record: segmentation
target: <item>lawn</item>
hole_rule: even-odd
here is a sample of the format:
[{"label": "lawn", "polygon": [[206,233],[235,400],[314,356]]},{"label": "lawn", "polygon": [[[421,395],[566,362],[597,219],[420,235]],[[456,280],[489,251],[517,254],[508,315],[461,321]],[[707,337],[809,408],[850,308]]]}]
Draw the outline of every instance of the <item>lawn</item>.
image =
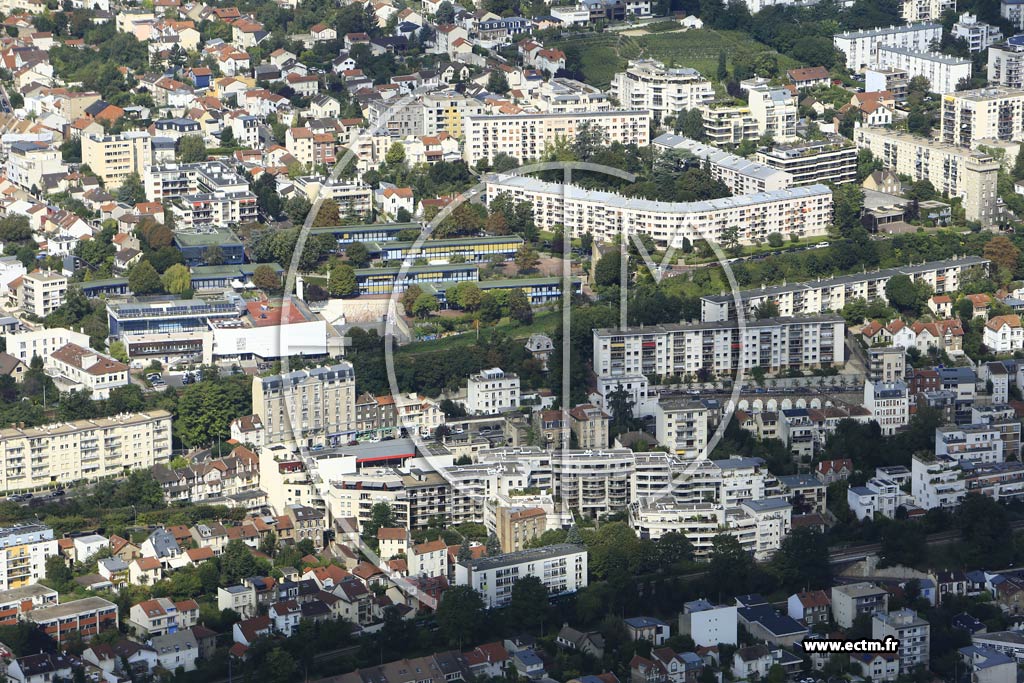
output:
[{"label": "lawn", "polygon": [[[555,310],[535,311],[534,320],[530,325],[521,325],[505,317],[494,325],[481,324],[481,332],[495,327],[513,339],[526,339],[533,333],[542,333],[550,335],[561,326],[562,312],[560,308]],[[475,345],[477,337],[475,330],[469,330],[459,334],[455,334],[432,341],[420,342],[413,342],[397,348],[396,356],[411,355],[422,352],[432,352],[442,350],[449,350]]]},{"label": "lawn", "polygon": [[[656,32],[638,36],[629,36],[606,33],[577,36],[558,42],[554,46],[566,52],[571,66],[575,56],[587,83],[606,89],[615,73],[624,69],[628,60],[643,57],[653,58],[673,66],[695,68],[707,77],[714,78],[717,70],[719,52],[725,50],[729,68],[738,57],[747,63],[753,62],[754,58],[766,52],[777,54],[770,48],[741,32],[708,30],[693,30],[684,32]],[[779,69],[783,71],[800,66],[794,59],[778,55]]]}]

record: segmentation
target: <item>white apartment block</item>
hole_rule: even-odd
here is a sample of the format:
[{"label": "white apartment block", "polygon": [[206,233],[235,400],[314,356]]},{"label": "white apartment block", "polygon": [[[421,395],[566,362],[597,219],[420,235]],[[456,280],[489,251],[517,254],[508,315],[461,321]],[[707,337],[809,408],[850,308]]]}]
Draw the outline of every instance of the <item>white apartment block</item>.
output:
[{"label": "white apartment block", "polygon": [[44,318],[62,305],[65,301],[68,289],[68,278],[62,274],[54,271],[37,269],[23,276],[22,281],[22,306],[23,310],[40,318]]},{"label": "white apartment block", "polygon": [[490,162],[499,154],[504,153],[522,162],[540,158],[547,147],[559,139],[572,141],[584,127],[601,131],[606,144],[617,142],[627,145],[648,146],[650,139],[651,113],[644,110],[611,110],[607,111],[557,113],[523,113],[511,115],[469,115],[464,118],[465,135],[464,158],[471,167],[482,161]]},{"label": "white apartment block", "polygon": [[975,15],[970,13],[961,14],[958,21],[952,26],[952,37],[965,40],[968,44],[970,52],[974,53],[983,51],[1002,39],[1002,34],[998,28],[987,23],[979,21]]},{"label": "white apartment block", "polygon": [[904,20],[909,24],[919,22],[940,21],[944,12],[956,10],[956,0],[903,0],[901,13]]},{"label": "white apartment block", "polygon": [[265,443],[279,443],[312,446],[321,446],[346,441],[355,431],[355,373],[351,363],[343,362],[332,366],[295,371],[288,374],[253,378],[252,394],[253,414],[259,415],[264,426]]},{"label": "white apartment block", "polygon": [[758,123],[748,106],[734,105],[711,104],[698,107],[702,117],[705,134],[711,144],[716,146],[729,145],[737,145],[746,140],[755,140],[759,138]]},{"label": "white apartment block", "polygon": [[0,430],[0,489],[9,491],[31,489],[122,474],[133,469],[149,469],[158,462],[169,460],[171,455],[171,414],[163,409],[146,413],[123,414],[111,417],[51,424],[30,428],[10,428]]},{"label": "white apartment block", "polygon": [[837,49],[843,52],[846,58],[846,67],[852,71],[859,71],[863,68],[876,65],[877,49],[882,46],[889,46],[921,51],[927,51],[933,43],[941,40],[942,26],[936,23],[916,23],[903,26],[895,26],[837,34],[834,38],[834,44]]},{"label": "white apartment block", "polygon": [[716,95],[712,84],[693,68],[668,68],[663,63],[650,59],[630,60],[626,71],[615,74],[611,82],[610,94],[623,108],[651,111],[656,121],[662,121],[668,116],[678,115],[681,111],[692,109],[711,102]]},{"label": "white apartment block", "polygon": [[593,330],[594,370],[599,377],[644,376],[653,375],[663,377],[691,375],[703,369],[718,374],[726,374],[761,367],[771,372],[792,368],[807,369],[842,365],[844,361],[845,322],[838,315],[797,318],[780,318],[748,321],[742,331],[737,322],[694,323],[619,329],[597,329]]},{"label": "white apartment block", "polygon": [[[849,275],[802,283],[770,286],[740,291],[740,297],[746,319],[751,320],[757,307],[768,301],[775,302],[782,317],[813,315],[839,311],[850,301],[860,298],[870,301],[881,299],[886,300],[885,287],[891,277],[901,274],[909,276],[912,280],[925,282],[938,294],[957,292],[964,275],[973,268],[987,269],[991,262],[978,256],[965,256],[960,258]],[[702,296],[702,321],[722,321],[736,318],[734,295],[730,294]]]},{"label": "white apartment block", "polygon": [[110,389],[130,384],[129,367],[113,358],[100,353],[88,347],[69,343],[55,351],[44,360],[44,367],[63,381],[77,388],[90,390],[93,400],[104,400],[110,397]]},{"label": "white apartment block", "polygon": [[791,530],[792,508],[789,502],[780,497],[744,502],[735,507],[712,503],[677,504],[673,503],[646,504],[637,502],[629,507],[629,523],[640,538],[657,540],[667,533],[682,533],[691,542],[697,557],[705,557],[710,554],[714,537],[723,532],[734,536],[743,548],[760,561],[771,557]]},{"label": "white apartment block", "polygon": [[7,159],[6,174],[8,180],[15,185],[28,192],[41,192],[46,190],[46,184],[43,179],[46,175],[67,173],[68,165],[63,163],[61,153],[59,149],[42,142],[18,141],[10,145],[10,151]]},{"label": "white apartment block", "polygon": [[865,382],[863,404],[865,409],[869,411],[872,419],[879,424],[883,435],[892,435],[899,429],[907,425],[909,421],[909,408],[908,391],[905,383],[900,381],[891,383],[875,382]]},{"label": "white apartment block", "polygon": [[817,185],[696,202],[680,203],[652,201],[519,176],[492,175],[487,177],[486,197],[488,202],[503,192],[518,200],[526,200],[532,203],[536,225],[543,230],[551,230],[556,225],[563,225],[574,237],[589,233],[599,242],[608,242],[625,231],[650,235],[660,247],[682,248],[684,238],[692,242],[701,238],[720,244],[723,230],[739,227],[739,242],[746,245],[765,240],[772,233],[809,237],[825,235],[832,220],[832,194],[827,186]]},{"label": "white apartment block", "polygon": [[697,459],[706,457],[706,451],[708,436],[708,409],[704,404],[688,398],[682,399],[661,398],[655,408],[656,436],[658,443],[669,449],[669,452],[687,459]]},{"label": "white apartment block", "polygon": [[759,163],[791,177],[793,186],[802,186],[820,183],[842,184],[857,181],[857,148],[842,137],[837,136],[823,140],[809,140],[786,144],[778,144],[758,151],[755,158]]},{"label": "white apartment block", "polygon": [[625,509],[630,502],[632,477],[634,469],[634,459],[632,451],[625,449],[604,449],[595,451],[561,451],[559,457],[551,458],[552,495],[558,497],[565,507],[587,517],[594,518]]},{"label": "white apartment block", "polygon": [[1024,41],[1018,37],[1012,37],[1004,43],[991,45],[988,49],[988,62],[987,77],[989,84],[1019,89],[1024,86]]},{"label": "white apartment block", "polygon": [[891,519],[895,519],[897,509],[906,502],[907,496],[896,482],[885,478],[873,477],[863,486],[850,486],[847,492],[847,502],[851,511],[858,520],[873,519],[876,513]]},{"label": "white apartment block", "polygon": [[911,493],[917,505],[925,509],[940,508],[956,508],[966,495],[966,480],[962,477],[959,463],[951,458],[939,458],[927,453],[917,453],[912,455],[911,478]]},{"label": "white apartment block", "polygon": [[1019,0],[1000,0],[1000,16],[1016,25],[1018,30],[1024,28],[1024,3]]},{"label": "white apartment block", "polygon": [[1000,163],[983,152],[932,141],[903,132],[875,127],[860,126],[854,131],[854,139],[858,147],[870,149],[875,158],[881,161],[886,168],[902,175],[909,175],[913,181],[929,180],[940,193],[962,197],[967,220],[976,221],[985,226],[994,225],[997,217],[997,176]]},{"label": "white apartment block", "polygon": [[879,640],[895,637],[899,642],[900,671],[912,671],[919,665],[928,666],[930,647],[930,624],[911,609],[903,609],[894,612],[875,614],[872,620],[872,638]]},{"label": "white apartment block", "polygon": [[787,89],[763,84],[748,86],[748,104],[752,116],[756,122],[759,136],[771,136],[776,142],[785,142],[796,139],[796,125],[799,117],[798,97]]},{"label": "white apartment block", "polygon": [[931,92],[942,94],[955,92],[959,83],[964,79],[971,80],[972,60],[956,58],[939,53],[889,46],[880,46],[877,51],[876,66],[906,71],[911,78],[921,76],[928,79]]},{"label": "white apartment block", "polygon": [[999,426],[982,424],[958,426],[949,425],[936,428],[935,435],[935,455],[939,458],[947,457],[957,461],[967,460],[974,463],[987,464],[1003,462],[1005,458],[1002,432]]},{"label": "white apartment block", "polygon": [[652,140],[652,146],[657,150],[678,150],[688,152],[701,161],[701,166],[707,165],[713,178],[725,184],[734,195],[744,195],[785,189],[794,185],[793,176],[785,171],[776,169],[759,161],[752,161],[691,139],[672,134],[664,134]]},{"label": "white apartment block", "polygon": [[45,562],[47,558],[59,552],[52,528],[36,523],[30,523],[0,529],[0,576],[0,590],[6,591],[34,584],[46,576]]},{"label": "white apartment block", "polygon": [[63,328],[41,328],[13,334],[6,336],[7,352],[28,365],[34,356],[39,356],[43,361],[57,350],[68,344],[74,344],[81,347],[88,347],[90,342],[88,335]]},{"label": "white apartment block", "polygon": [[190,164],[168,164],[147,168],[144,177],[147,200],[155,202],[169,203],[178,221],[178,228],[189,229],[215,227],[226,227],[242,223],[255,222],[258,218],[257,200],[244,176],[232,169],[225,162],[215,161]]},{"label": "white apartment block", "polygon": [[520,579],[529,576],[539,579],[548,590],[549,595],[556,596],[571,594],[586,587],[588,583],[587,570],[588,553],[584,547],[570,544],[560,544],[477,559],[455,565],[455,585],[467,585],[473,587],[481,596],[487,608],[501,607],[510,603],[514,584]]},{"label": "white apartment block", "polygon": [[945,95],[942,100],[941,127],[941,140],[948,144],[971,147],[982,141],[1024,141],[1024,91],[1000,86],[976,90],[963,91]]},{"label": "white apartment block", "polygon": [[506,373],[499,368],[489,368],[470,376],[467,383],[467,395],[466,408],[472,414],[492,414],[510,411],[519,407],[520,391],[520,382],[519,377],[511,373]]}]

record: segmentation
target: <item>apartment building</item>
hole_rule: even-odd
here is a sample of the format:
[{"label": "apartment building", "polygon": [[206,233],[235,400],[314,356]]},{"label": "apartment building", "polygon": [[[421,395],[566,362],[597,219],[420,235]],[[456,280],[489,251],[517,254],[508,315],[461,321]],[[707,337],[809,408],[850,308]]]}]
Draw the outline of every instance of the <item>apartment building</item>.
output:
[{"label": "apartment building", "polygon": [[7,352],[25,364],[29,364],[35,355],[43,359],[48,357],[58,349],[68,344],[73,344],[84,347],[88,347],[90,343],[89,336],[83,333],[62,328],[45,328],[41,327],[38,329],[6,335],[6,342]]},{"label": "apartment building", "polygon": [[169,203],[180,228],[187,230],[223,227],[256,221],[258,217],[256,198],[250,189],[246,178],[222,161],[189,164],[168,164],[147,168],[144,181],[148,201]]},{"label": "apartment building", "polygon": [[744,195],[785,189],[794,185],[794,177],[785,171],[774,168],[760,161],[752,161],[685,137],[666,133],[653,140],[652,145],[656,150],[671,151],[682,151],[688,153],[698,160],[703,168],[708,168],[713,178],[725,184],[734,195]]},{"label": "apartment building", "polygon": [[863,486],[852,486],[847,489],[847,503],[851,511],[858,520],[873,520],[877,513],[892,520],[896,518],[896,510],[903,505],[908,497],[896,482],[885,478],[873,477]]},{"label": "apartment building", "polygon": [[59,552],[52,528],[39,523],[30,523],[0,529],[0,590],[6,591],[23,588],[35,584],[46,575],[45,563],[47,558]]},{"label": "apartment building", "polygon": [[682,248],[684,238],[691,242],[700,239],[721,243],[723,230],[739,227],[739,242],[746,245],[765,240],[772,233],[805,237],[825,235],[832,220],[832,194],[827,186],[816,185],[696,202],[675,203],[646,200],[519,176],[491,175],[486,178],[486,195],[488,203],[501,193],[508,193],[513,199],[531,201],[538,229],[551,230],[556,225],[562,225],[574,236],[590,234],[599,242],[610,242],[627,228],[631,233],[649,234],[660,247]]},{"label": "apartment building", "polygon": [[468,165],[474,166],[481,161],[492,162],[495,156],[504,153],[522,162],[540,158],[547,147],[558,139],[573,140],[584,127],[601,131],[606,144],[617,142],[627,145],[648,146],[650,139],[651,112],[644,110],[610,110],[604,111],[556,113],[522,113],[509,115],[475,114],[466,116],[464,120],[465,132],[464,157]]},{"label": "apartment building", "polygon": [[145,413],[123,414],[111,417],[50,424],[37,427],[13,427],[0,430],[0,461],[4,466],[0,472],[0,488],[10,491],[32,489],[121,474],[134,469],[150,469],[156,462],[169,459],[171,455],[171,414],[163,409]]},{"label": "apartment building", "polygon": [[340,441],[346,441],[355,432],[355,373],[351,363],[343,362],[332,366],[296,371],[287,374],[264,377],[254,377],[252,389],[253,414],[259,415],[263,423],[266,442],[309,446],[318,445],[332,445]]},{"label": "apartment building", "polygon": [[330,133],[317,133],[308,128],[292,127],[286,133],[285,147],[294,157],[309,170],[321,165],[333,164],[336,159],[336,141],[334,135]]},{"label": "apartment building", "polygon": [[724,375],[760,367],[772,372],[793,368],[800,369],[840,366],[844,363],[845,324],[840,316],[824,315],[798,318],[777,318],[748,321],[743,330],[736,322],[693,323],[620,329],[597,329],[593,330],[594,370],[599,377],[654,376],[663,377],[693,375],[702,370]]},{"label": "apartment building", "polygon": [[55,174],[62,174],[67,172],[68,166],[63,163],[60,150],[45,142],[27,141],[16,141],[11,143],[7,159],[6,174],[8,180],[15,185],[28,192],[42,192],[47,186],[43,176]]},{"label": "apartment building", "polygon": [[873,347],[868,350],[869,364],[867,375],[868,381],[890,383],[904,380],[906,376],[906,353],[903,347],[895,346],[893,347]]},{"label": "apartment building", "polygon": [[429,93],[422,98],[422,131],[417,134],[434,135],[442,132],[446,132],[453,137],[463,139],[466,134],[466,118],[470,116],[479,116],[484,114],[486,109],[485,105],[477,99],[452,91]]},{"label": "apartment building", "polygon": [[517,509],[501,506],[496,509],[496,534],[500,540],[502,553],[509,553],[524,550],[527,544],[534,539],[542,535],[547,529],[547,513],[543,508],[537,507]]},{"label": "apartment building", "polygon": [[857,148],[843,137],[834,136],[824,140],[809,140],[785,144],[776,144],[769,148],[763,148],[757,152],[755,159],[761,164],[789,176],[793,186],[803,186],[821,183],[843,184],[857,181]]},{"label": "apartment building", "polygon": [[611,109],[612,105],[607,94],[597,88],[569,78],[556,77],[543,82],[531,95],[531,103],[540,111],[548,113],[580,112]]},{"label": "apartment building", "polygon": [[855,618],[863,614],[872,615],[888,612],[888,592],[871,583],[865,582],[844,585],[834,586],[831,591],[831,602],[833,617],[837,625],[846,629],[852,628]]},{"label": "apartment building", "polygon": [[511,602],[513,585],[520,579],[529,576],[539,579],[546,587],[550,596],[560,596],[574,593],[588,586],[587,565],[588,554],[584,547],[570,544],[559,544],[455,563],[455,584],[472,586],[481,596],[487,608],[503,607]]},{"label": "apartment building", "polygon": [[967,219],[988,226],[995,225],[998,215],[996,186],[999,162],[985,153],[930,140],[899,131],[861,126],[854,131],[854,138],[858,147],[870,149],[875,158],[881,161],[886,168],[902,175],[909,175],[914,181],[929,180],[939,192],[962,197]]},{"label": "apartment building", "polygon": [[967,42],[970,52],[975,53],[983,51],[1002,39],[1001,31],[997,27],[978,20],[976,15],[969,13],[963,13],[952,27],[952,36]]},{"label": "apartment building", "polygon": [[68,280],[66,276],[55,271],[37,269],[22,276],[22,309],[40,318],[44,318],[62,305],[66,299],[68,288]]},{"label": "apartment building", "polygon": [[489,368],[470,376],[467,383],[467,395],[466,408],[472,414],[492,414],[506,412],[518,408],[520,396],[520,381],[517,375],[505,372],[499,368]]},{"label": "apartment building", "polygon": [[89,166],[93,174],[100,178],[108,190],[119,188],[126,178],[132,174],[136,174],[141,178],[144,174],[145,168],[151,164],[152,158],[150,135],[143,131],[134,131],[113,135],[82,135],[82,163]]},{"label": "apartment building", "polygon": [[971,147],[985,141],[1019,141],[1024,139],[1024,91],[1001,86],[996,86],[977,90],[963,91],[945,95],[942,100],[941,127],[941,140],[947,144]]},{"label": "apartment building", "polygon": [[704,105],[697,108],[701,113],[705,135],[710,143],[715,146],[732,145],[737,145],[746,140],[754,140],[759,139],[758,124],[748,106],[740,105],[714,103],[708,105]]},{"label": "apartment building", "polygon": [[786,142],[796,139],[796,125],[799,119],[799,109],[797,97],[790,90],[760,83],[746,87],[748,94],[748,104],[752,116],[757,123],[758,136],[771,136],[776,142]]},{"label": "apartment building", "polygon": [[941,41],[942,25],[937,23],[913,23],[902,26],[894,26],[844,33],[834,36],[834,44],[837,49],[843,52],[846,58],[846,67],[852,71],[859,71],[866,67],[875,66],[879,47],[886,46],[927,52],[933,42]]},{"label": "apartment building", "polygon": [[890,383],[866,381],[864,388],[863,406],[871,415],[872,420],[878,423],[883,435],[891,435],[904,426],[909,422],[909,398],[906,384],[902,381],[898,381]]},{"label": "apartment building", "polygon": [[1003,442],[1003,455],[1008,459],[1018,459],[1021,452],[1021,435],[1022,429],[1020,421],[1016,419],[1015,412],[1011,405],[995,403],[988,405],[971,405],[970,424],[982,424],[987,425],[998,431]]},{"label": "apartment building", "polygon": [[991,45],[988,49],[988,62],[987,77],[990,85],[1003,86],[1008,88],[1017,89],[1024,87],[1024,36],[1013,36],[1003,43]]},{"label": "apartment building", "polygon": [[109,398],[110,390],[130,383],[129,370],[128,366],[108,356],[99,353],[88,347],[84,347],[74,344],[67,344],[44,359],[44,366],[66,383],[91,392],[92,400],[104,400]]},{"label": "apartment building", "polygon": [[75,600],[56,605],[38,608],[26,614],[27,620],[33,623],[60,645],[73,635],[80,635],[86,640],[107,629],[118,627],[118,608],[116,604],[100,597],[89,597]]},{"label": "apartment building", "polygon": [[956,0],[903,0],[901,14],[905,22],[909,24],[919,22],[940,21],[944,12],[956,10]]},{"label": "apartment building", "polygon": [[691,460],[705,457],[708,437],[708,409],[704,404],[691,398],[661,398],[655,408],[656,436],[659,444],[669,449],[669,452]]},{"label": "apartment building", "polygon": [[610,95],[623,107],[636,110],[650,110],[657,121],[662,121],[668,116],[677,116],[679,112],[692,109],[709,103],[716,97],[712,84],[694,69],[682,67],[667,67],[661,62],[650,59],[630,60],[625,72],[616,73],[611,82]]},{"label": "apartment building", "polygon": [[919,665],[928,666],[930,649],[930,624],[912,609],[902,609],[897,611],[874,614],[872,620],[872,636],[876,641],[894,637],[899,642],[900,671],[912,671]]},{"label": "apartment building", "polygon": [[928,79],[931,92],[942,94],[955,92],[959,83],[965,79],[969,81],[971,77],[972,65],[971,60],[953,57],[939,53],[892,46],[880,46],[877,51],[875,65],[885,68],[905,70],[911,78],[921,76]]},{"label": "apartment building", "polygon": [[706,557],[711,553],[713,540],[719,533],[728,533],[736,538],[745,551],[752,553],[759,560],[769,559],[791,530],[792,507],[785,499],[775,498],[744,502],[734,507],[716,503],[700,502],[685,504],[636,502],[629,507],[629,523],[640,538],[656,540],[668,533],[682,533],[693,544],[695,557]]},{"label": "apartment building", "polygon": [[1003,434],[1000,429],[995,426],[983,424],[973,424],[958,426],[950,425],[937,427],[935,431],[935,455],[939,458],[947,457],[957,461],[967,460],[974,463],[989,464],[1005,461]]},{"label": "apartment building", "polygon": [[609,428],[610,416],[599,407],[590,404],[575,405],[569,412],[570,430],[576,437],[577,444],[579,448],[586,450],[607,448],[609,444]]},{"label": "apartment building", "polygon": [[[965,256],[959,258],[847,275],[810,282],[770,286],[740,291],[739,296],[747,319],[755,318],[754,311],[766,301],[775,302],[782,316],[818,315],[833,311],[839,311],[850,301],[859,298],[871,301],[886,297],[885,287],[891,277],[902,274],[909,276],[912,280],[925,282],[938,294],[957,292],[966,274],[973,269],[987,269],[991,261],[977,256]],[[722,321],[736,318],[735,297],[731,294],[702,296],[701,320],[706,321]]]},{"label": "apartment building", "polygon": [[596,518],[625,509],[630,501],[632,476],[634,463],[632,451],[625,449],[606,449],[597,451],[561,451],[561,457],[551,459],[551,494],[558,498],[565,507],[585,517]]}]

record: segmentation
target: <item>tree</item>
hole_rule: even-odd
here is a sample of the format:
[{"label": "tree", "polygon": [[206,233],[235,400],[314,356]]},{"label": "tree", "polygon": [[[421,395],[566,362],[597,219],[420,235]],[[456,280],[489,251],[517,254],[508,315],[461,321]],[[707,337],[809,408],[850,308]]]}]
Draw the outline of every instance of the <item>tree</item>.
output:
[{"label": "tree", "polygon": [[[1020,257],[1020,250],[1013,244],[1009,238],[1003,235],[996,235],[989,240],[985,245],[983,249],[983,256],[987,259],[991,260],[999,269],[1004,269],[1012,274],[1016,270]],[[1024,152],[1020,156],[1024,157]]]},{"label": "tree", "polygon": [[387,150],[385,157],[385,162],[388,167],[393,168],[401,165],[405,162],[406,156],[404,145],[400,142],[393,142]]},{"label": "tree", "polygon": [[500,95],[504,95],[509,92],[510,86],[507,78],[503,71],[494,68],[489,75],[486,88],[489,92]]},{"label": "tree", "polygon": [[863,189],[857,183],[849,183],[837,186],[833,192],[834,223],[841,236],[847,237],[856,229],[861,227],[861,215],[864,205],[864,196]]},{"label": "tree", "polygon": [[461,648],[463,642],[478,638],[485,621],[484,603],[479,593],[472,586],[464,585],[450,588],[444,592],[439,606],[436,611],[436,620],[441,632],[446,638],[450,644]]},{"label": "tree", "polygon": [[298,224],[302,224],[311,209],[311,203],[304,195],[296,194],[284,202],[284,212],[293,223]]},{"label": "tree", "polygon": [[438,309],[438,303],[436,297],[428,293],[424,292],[417,297],[412,306],[412,314],[419,318],[427,318],[430,314]]},{"label": "tree", "polygon": [[515,261],[517,268],[520,273],[526,273],[533,272],[540,262],[540,258],[536,250],[528,243],[523,243],[516,252]]},{"label": "tree", "polygon": [[162,291],[163,285],[161,279],[153,265],[147,260],[143,259],[134,265],[128,275],[128,286],[130,291],[136,295],[145,295],[158,293]]},{"label": "tree", "polygon": [[59,555],[52,555],[45,560],[45,576],[50,586],[59,592],[63,593],[72,590],[74,574],[65,562],[64,558]]},{"label": "tree", "polygon": [[769,246],[774,248],[778,248],[782,247],[784,243],[784,239],[781,233],[773,232],[768,235],[767,239]]},{"label": "tree", "polygon": [[752,556],[744,550],[737,539],[732,534],[718,534],[712,540],[712,547],[707,570],[707,577],[713,577],[713,584],[726,595],[735,595],[747,592],[755,569],[754,562]]},{"label": "tree", "polygon": [[204,251],[203,258],[203,262],[207,265],[215,266],[224,264],[226,259],[222,248],[218,245],[214,244],[207,247]]},{"label": "tree", "polygon": [[975,493],[970,493],[964,498],[956,518],[960,533],[962,560],[966,569],[985,567],[1008,567],[1012,561],[1014,553],[1013,545],[1007,542],[1013,535],[1005,506],[986,496]]},{"label": "tree", "polygon": [[618,248],[607,252],[599,259],[595,267],[594,280],[595,285],[605,287],[620,285],[622,256]]},{"label": "tree", "polygon": [[345,248],[345,255],[348,261],[356,268],[364,268],[368,266],[370,262],[370,257],[369,250],[365,243],[357,241],[352,243]]},{"label": "tree", "polygon": [[1012,172],[1012,176],[1014,180],[1024,180],[1024,155],[1019,152],[1017,154]]},{"label": "tree", "polygon": [[514,625],[520,629],[532,630],[543,624],[550,606],[548,590],[541,580],[535,576],[524,576],[516,581],[512,587],[508,615]]},{"label": "tree", "polygon": [[445,0],[439,4],[434,16],[435,23],[441,25],[454,23],[455,12],[453,4],[449,0]]},{"label": "tree", "polygon": [[274,648],[267,656],[262,667],[263,675],[263,679],[268,683],[289,683],[296,679],[296,664],[292,656],[285,650],[281,648]]},{"label": "tree", "polygon": [[179,139],[177,147],[177,159],[183,163],[196,163],[206,161],[208,156],[206,146],[202,137],[198,135],[186,135]]},{"label": "tree", "polygon": [[494,532],[491,532],[488,536],[486,542],[486,551],[488,556],[500,555],[501,553],[500,541]]},{"label": "tree", "polygon": [[900,274],[890,278],[885,287],[886,296],[892,306],[899,311],[912,314],[919,312],[930,294],[930,287],[924,282],[915,283],[909,276]]},{"label": "tree", "polygon": [[167,293],[174,294],[181,294],[191,289],[191,274],[187,266],[180,264],[174,264],[164,272],[160,278],[163,288]]},{"label": "tree", "polygon": [[277,292],[282,288],[281,278],[270,265],[264,264],[260,264],[254,269],[252,281],[256,287],[266,292]]},{"label": "tree", "polygon": [[332,297],[347,297],[358,293],[358,285],[354,269],[350,266],[345,264],[338,264],[331,270],[328,285],[328,291]]},{"label": "tree", "polygon": [[220,143],[222,147],[230,148],[235,146],[236,142],[232,126],[225,126],[222,130],[220,136]]},{"label": "tree", "polygon": [[341,223],[339,207],[336,201],[332,199],[325,199],[321,204],[318,212],[312,224],[312,227],[326,227],[339,225]]},{"label": "tree", "polygon": [[727,56],[725,50],[720,50],[718,58],[718,62],[716,75],[718,80],[721,82],[725,82],[728,77],[727,62]]},{"label": "tree", "polygon": [[927,561],[929,547],[925,531],[920,523],[901,520],[889,522],[882,531],[881,546],[881,555],[886,565],[920,566]]},{"label": "tree", "polygon": [[528,298],[524,290],[520,288],[516,288],[508,291],[507,303],[510,317],[523,325],[527,325],[533,322],[533,311]]},{"label": "tree", "polygon": [[684,534],[672,531],[664,534],[657,540],[657,553],[660,562],[665,565],[671,565],[679,562],[692,560],[694,555],[694,549],[692,544]]},{"label": "tree", "polygon": [[370,510],[370,519],[367,523],[363,525],[363,532],[366,537],[376,538],[379,528],[390,528],[396,526],[396,519],[393,510],[389,504],[385,502],[380,502],[373,505]]},{"label": "tree", "polygon": [[700,141],[706,139],[706,134],[703,121],[702,113],[697,109],[682,110],[677,116],[676,125],[676,131],[688,138]]},{"label": "tree", "polygon": [[760,320],[779,317],[780,313],[779,306],[774,300],[767,299],[756,306],[754,310],[754,315],[755,319]]},{"label": "tree", "polygon": [[457,560],[459,564],[468,564],[472,559],[472,552],[468,536],[463,536],[457,556]]},{"label": "tree", "polygon": [[220,559],[221,575],[225,585],[235,584],[242,579],[253,575],[259,572],[260,568],[249,547],[239,539],[235,539],[228,542]]},{"label": "tree", "polygon": [[145,188],[138,174],[132,173],[124,179],[116,194],[118,201],[133,206],[139,202],[146,201]]},{"label": "tree", "polygon": [[475,282],[466,281],[460,282],[446,290],[446,296],[449,304],[453,305],[460,309],[467,311],[474,311],[478,309],[481,303],[483,292]]},{"label": "tree", "polygon": [[808,586],[829,586],[832,577],[827,540],[823,534],[811,528],[800,528],[792,531],[782,542],[779,551],[772,557],[771,570],[787,590],[796,591]]},{"label": "tree", "polygon": [[415,301],[423,292],[422,288],[414,284],[407,287],[407,288],[398,299],[407,313],[410,312]]}]

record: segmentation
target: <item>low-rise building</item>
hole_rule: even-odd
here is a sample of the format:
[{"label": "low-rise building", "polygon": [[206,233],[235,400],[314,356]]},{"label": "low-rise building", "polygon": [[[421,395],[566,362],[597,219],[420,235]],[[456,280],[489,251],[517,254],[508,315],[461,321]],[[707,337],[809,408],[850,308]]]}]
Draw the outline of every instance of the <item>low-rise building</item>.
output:
[{"label": "low-rise building", "polygon": [[572,594],[588,585],[587,549],[571,544],[561,544],[461,562],[455,565],[455,585],[469,585],[480,593],[489,608],[506,606],[511,600],[511,592],[516,579],[531,575],[541,580],[552,596]]},{"label": "low-rise building", "polygon": [[883,589],[873,584],[865,582],[833,586],[831,593],[831,602],[833,618],[838,625],[843,628],[852,628],[854,620],[861,615],[873,615],[887,612],[888,600],[888,593]]},{"label": "low-rise building", "polygon": [[519,377],[495,367],[487,369],[469,377],[466,406],[468,411],[473,414],[493,414],[516,409],[519,405],[520,391],[520,382]]},{"label": "low-rise building", "polygon": [[930,649],[930,624],[911,609],[904,609],[886,613],[875,613],[872,619],[872,637],[876,640],[883,640],[893,638],[899,641],[900,670],[905,671],[912,671],[919,665],[928,665]]}]

